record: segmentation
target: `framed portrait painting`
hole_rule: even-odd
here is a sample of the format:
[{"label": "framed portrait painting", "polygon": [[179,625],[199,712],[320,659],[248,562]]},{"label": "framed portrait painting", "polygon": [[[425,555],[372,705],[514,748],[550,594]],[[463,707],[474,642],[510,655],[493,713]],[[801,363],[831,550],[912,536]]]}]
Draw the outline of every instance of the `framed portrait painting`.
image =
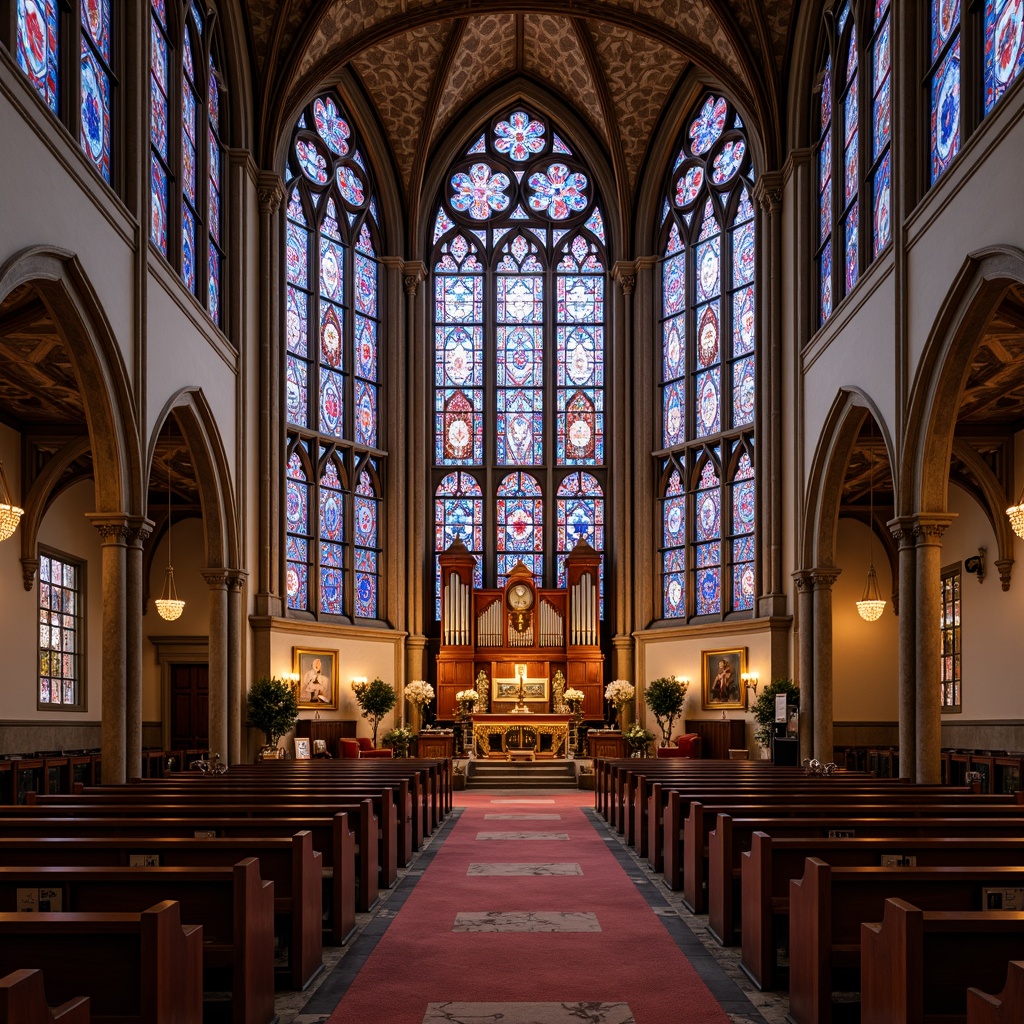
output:
[{"label": "framed portrait painting", "polygon": [[706,710],[731,709],[745,709],[746,690],[742,677],[746,670],[746,648],[702,651],[702,708]]},{"label": "framed portrait painting", "polygon": [[293,671],[299,676],[298,689],[298,708],[303,709],[336,709],[338,692],[338,651],[330,651],[303,649],[295,647],[293,651]]}]

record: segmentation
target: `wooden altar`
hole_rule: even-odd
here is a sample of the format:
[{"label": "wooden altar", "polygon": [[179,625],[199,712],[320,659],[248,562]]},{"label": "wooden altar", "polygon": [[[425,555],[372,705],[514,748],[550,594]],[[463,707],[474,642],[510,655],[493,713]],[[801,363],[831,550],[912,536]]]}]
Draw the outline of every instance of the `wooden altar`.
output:
[{"label": "wooden altar", "polygon": [[566,758],[569,751],[569,731],[573,722],[572,714],[495,713],[497,714],[471,714],[474,754],[477,758],[510,760],[521,756],[531,760]]},{"label": "wooden altar", "polygon": [[503,588],[475,589],[474,576],[476,560],[459,537],[439,558],[441,577],[441,638],[437,661],[437,718],[454,721],[457,714],[455,695],[460,690],[475,689],[478,675],[482,670],[492,691],[487,694],[493,713],[512,712],[516,699],[518,668],[524,672],[529,685],[526,699],[537,713],[552,711],[552,684],[560,671],[566,688],[576,688],[584,694],[582,712],[584,719],[604,719],[604,657],[600,644],[600,554],[582,540],[565,559],[565,589],[539,588],[530,570],[520,562],[511,570]]}]

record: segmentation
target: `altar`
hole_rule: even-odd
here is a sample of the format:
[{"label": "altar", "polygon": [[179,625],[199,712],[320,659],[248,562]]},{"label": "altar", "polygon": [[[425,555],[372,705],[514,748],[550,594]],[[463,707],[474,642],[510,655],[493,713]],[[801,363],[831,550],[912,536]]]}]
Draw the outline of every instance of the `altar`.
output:
[{"label": "altar", "polygon": [[574,720],[571,714],[506,712],[500,713],[471,715],[472,731],[472,747],[475,758],[511,760],[518,758],[535,759],[563,759],[568,756],[570,730]]}]

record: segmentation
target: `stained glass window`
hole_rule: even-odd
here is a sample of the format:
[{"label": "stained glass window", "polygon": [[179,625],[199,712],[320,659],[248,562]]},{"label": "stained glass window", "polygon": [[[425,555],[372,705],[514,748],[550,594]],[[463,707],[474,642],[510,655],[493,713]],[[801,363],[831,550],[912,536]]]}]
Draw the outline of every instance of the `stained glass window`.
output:
[{"label": "stained glass window", "polygon": [[[431,226],[434,362],[433,453],[436,514],[435,555],[448,548],[457,532],[479,560],[477,585],[500,585],[517,562],[523,561],[542,586],[562,585],[565,556],[581,537],[603,552],[605,468],[605,348],[607,233],[591,173],[575,154],[575,147],[541,114],[516,105],[473,134],[445,177]],[[439,616],[440,575],[435,565],[435,609]]]},{"label": "stained glass window", "polygon": [[961,126],[960,13],[960,0],[930,0],[930,34],[928,89],[930,112],[930,182],[934,183],[947,168],[960,149]]},{"label": "stained glass window", "polygon": [[891,124],[891,18],[888,0],[875,0],[872,34],[868,49],[871,55],[872,123],[871,167],[872,255],[876,256],[891,239],[891,185],[890,162]]},{"label": "stained glass window", "polygon": [[[222,84],[215,57],[214,19],[207,18],[199,0],[195,0],[186,10],[178,38],[173,40],[165,0],[150,0],[150,142],[151,240],[161,253],[176,263],[185,285],[205,307],[215,323],[223,323],[223,288],[224,276],[223,207],[224,111],[221,94]],[[82,0],[84,19],[86,6],[92,6],[100,0]],[[174,73],[174,55],[180,62],[178,73]]]},{"label": "stained glass window", "polygon": [[372,619],[380,617],[381,502],[379,436],[380,378],[380,234],[371,213],[372,180],[353,128],[335,95],[318,96],[298,118],[292,134],[287,174],[284,267],[286,320],[285,345],[285,417],[290,446],[317,452],[317,472],[308,475],[308,506],[318,510],[319,523],[302,554],[309,571],[299,591],[289,555],[288,608],[318,616]]},{"label": "stained glass window", "polygon": [[54,114],[59,114],[58,69],[60,47],[57,0],[17,0],[17,60],[20,67],[26,74],[34,87]]},{"label": "stained glass window", "polygon": [[83,668],[81,649],[85,633],[83,594],[85,590],[85,568],[83,564],[40,550],[39,567],[39,678],[38,707],[80,708],[85,702],[82,698]]},{"label": "stained glass window", "polygon": [[843,265],[840,277],[842,296],[852,290],[859,277],[859,203],[858,199],[860,155],[859,132],[858,48],[856,28],[851,18],[849,34],[846,40],[845,59],[840,66],[845,69],[839,101],[842,129],[842,172],[839,196],[840,223],[842,227]]},{"label": "stained glass window", "polygon": [[819,214],[819,247],[818,251],[819,311],[820,323],[825,323],[831,315],[833,307],[832,254],[832,206],[833,202],[832,177],[833,158],[832,103],[833,80],[831,56],[826,61],[822,78],[820,102],[820,131],[818,151],[818,168],[817,183]]},{"label": "stained glass window", "polygon": [[[752,451],[757,392],[756,216],[751,197],[753,173],[747,142],[738,114],[725,98],[709,95],[693,110],[665,189],[671,209],[662,226],[660,383],[661,387],[661,441],[665,452],[660,482],[662,615],[667,618],[720,615],[754,608],[753,517],[741,532],[729,518],[737,483],[727,453]],[[744,466],[745,507],[753,511],[755,490],[754,463],[748,456]]]},{"label": "stained glass window", "polygon": [[112,84],[111,61],[111,17],[110,0],[81,0],[80,111],[80,140],[83,148],[104,180],[110,182],[111,134],[111,96]]},{"label": "stained glass window", "polygon": [[984,13],[984,57],[983,61],[984,81],[984,111],[987,115],[1024,69],[1024,4],[1019,0],[985,0]]}]

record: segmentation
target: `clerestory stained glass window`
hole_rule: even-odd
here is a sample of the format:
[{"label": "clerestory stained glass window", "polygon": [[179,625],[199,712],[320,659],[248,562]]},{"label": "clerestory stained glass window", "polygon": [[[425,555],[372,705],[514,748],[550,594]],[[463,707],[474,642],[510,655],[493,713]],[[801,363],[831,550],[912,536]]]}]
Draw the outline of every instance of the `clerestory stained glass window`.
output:
[{"label": "clerestory stained glass window", "polygon": [[960,0],[931,0],[930,13],[928,94],[930,106],[930,182],[934,183],[948,167],[960,149],[961,117]]},{"label": "clerestory stained glass window", "polygon": [[[660,319],[661,449],[660,519],[661,615],[672,620],[753,610],[755,593],[754,529],[755,487],[754,432],[757,397],[756,237],[755,212],[751,199],[754,173],[741,118],[726,99],[711,93],[700,102],[691,115],[667,184],[661,238],[661,314]],[[823,128],[827,131],[832,114],[823,108]]]},{"label": "clerestory stained glass window", "polygon": [[376,220],[372,178],[355,132],[337,96],[327,93],[314,99],[299,117],[293,130],[286,174],[287,196],[284,265],[286,321],[284,364],[288,459],[286,475],[286,598],[288,610],[317,617],[375,619],[381,616],[382,484],[383,453],[379,448],[380,364],[380,230]]},{"label": "clerestory stained glass window", "polygon": [[984,111],[987,115],[1024,70],[1024,4],[1019,0],[985,0],[983,37]]},{"label": "clerestory stained glass window", "polygon": [[[433,226],[434,419],[432,444],[435,505],[435,557],[458,536],[477,558],[477,585],[500,586],[516,563],[524,562],[541,586],[564,585],[565,556],[581,538],[604,552],[605,451],[605,299],[608,265],[606,232],[593,177],[565,138],[545,116],[517,105],[478,130],[447,173]],[[440,617],[440,573],[435,569],[435,614]]]}]

